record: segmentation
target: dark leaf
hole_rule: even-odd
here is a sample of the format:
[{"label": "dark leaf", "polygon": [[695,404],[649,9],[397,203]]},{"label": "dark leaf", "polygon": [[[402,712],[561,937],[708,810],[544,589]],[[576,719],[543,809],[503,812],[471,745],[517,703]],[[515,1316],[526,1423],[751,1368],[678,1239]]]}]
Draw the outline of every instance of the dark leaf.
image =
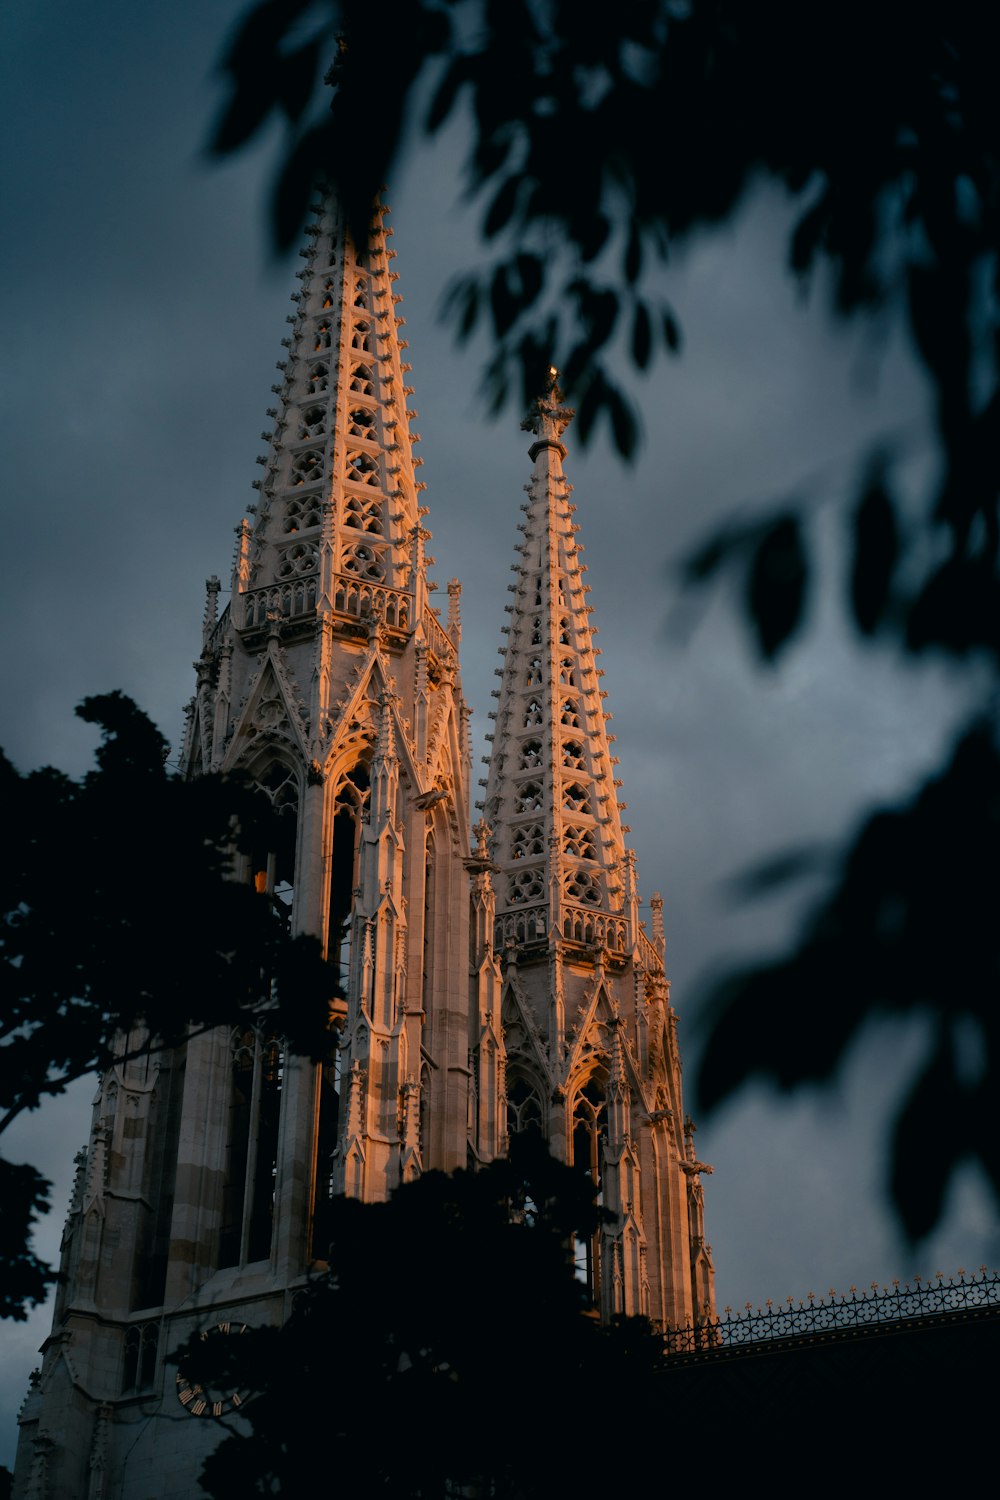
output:
[{"label": "dark leaf", "polygon": [[730,899],[739,902],[766,896],[794,881],[829,868],[830,850],[822,846],[815,845],[791,850],[770,858],[743,872],[726,883],[727,894]]},{"label": "dark leaf", "polygon": [[682,343],[682,335],[680,327],[672,310],[667,305],[661,309],[661,316],[664,340],[669,350],[675,353],[680,351]]},{"label": "dark leaf", "polygon": [[802,623],[807,587],[808,565],[798,520],[793,514],[786,514],[768,528],[754,551],[747,572],[745,601],[746,610],[757,637],[758,649],[765,660],[771,661],[789,641]]},{"label": "dark leaf", "polygon": [[633,360],[640,369],[644,369],[648,366],[652,345],[651,323],[648,311],[645,305],[639,301],[635,308],[632,335],[632,350]]},{"label": "dark leaf", "polygon": [[642,244],[637,224],[633,220],[630,224],[623,261],[623,269],[626,280],[630,285],[634,285],[641,273],[642,261]]},{"label": "dark leaf", "polygon": [[544,285],[544,269],[542,259],[536,255],[521,252],[517,255],[515,263],[521,289],[521,300],[522,308],[526,308],[536,300]]},{"label": "dark leaf", "polygon": [[515,210],[521,182],[519,176],[513,174],[505,178],[490,205],[483,224],[483,233],[486,238],[493,238],[509,221]]},{"label": "dark leaf", "polygon": [[894,570],[899,556],[900,544],[893,505],[880,473],[876,473],[855,509],[852,520],[853,538],[853,560],[850,585],[851,603],[856,623],[863,634],[872,635],[882,621],[889,599]]},{"label": "dark leaf", "polygon": [[619,454],[623,459],[630,460],[634,457],[638,433],[637,421],[634,410],[619,390],[609,384],[606,388],[606,401],[612,426],[615,445]]},{"label": "dark leaf", "polygon": [[951,1173],[966,1154],[968,1101],[956,1075],[954,1054],[949,1037],[943,1035],[936,1044],[929,1063],[915,1081],[895,1126],[892,1156],[891,1193],[904,1229],[912,1242],[923,1240],[939,1222]]},{"label": "dark leaf", "polygon": [[512,289],[508,265],[502,264],[495,269],[490,288],[490,303],[495,333],[498,340],[502,339],[514,324],[521,310],[519,298]]}]

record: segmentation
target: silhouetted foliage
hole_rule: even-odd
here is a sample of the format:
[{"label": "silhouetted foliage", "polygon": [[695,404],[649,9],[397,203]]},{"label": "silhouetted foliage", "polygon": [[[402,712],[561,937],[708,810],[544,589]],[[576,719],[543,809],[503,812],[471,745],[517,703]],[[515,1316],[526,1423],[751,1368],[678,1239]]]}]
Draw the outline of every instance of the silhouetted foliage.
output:
[{"label": "silhouetted foliage", "polygon": [[328,1272],[311,1281],[280,1328],[249,1329],[238,1337],[194,1337],[179,1355],[181,1370],[210,1393],[242,1390],[249,1432],[231,1433],[206,1462],[202,1485],[215,1500],[312,1493],[318,1468],[329,1466],[334,1487],[355,1495],[431,1498],[470,1492],[521,1500],[615,1489],[613,1475],[620,1474],[621,1450],[580,1427],[576,1411],[588,1409],[594,1390],[625,1394],[638,1431],[651,1398],[649,1375],[662,1364],[662,1343],[640,1318],[602,1329],[573,1270],[572,1236],[593,1234],[601,1219],[587,1175],[553,1161],[539,1136],[530,1132],[512,1141],[512,1157],[471,1172],[431,1173],[397,1189],[385,1204],[335,1199]]},{"label": "silhouetted foliage", "polygon": [[[730,976],[717,989],[709,1039],[701,1064],[700,1096],[709,1107],[757,1074],[785,1089],[831,1076],[864,1023],[876,1015],[923,1016],[931,1023],[930,1051],[897,1120],[892,1155],[892,1194],[904,1227],[914,1240],[928,1234],[939,1218],[950,1173],[963,1160],[979,1161],[1000,1196],[1000,1151],[997,1146],[995,1080],[1000,1074],[1000,1017],[996,1003],[1000,960],[995,914],[1000,893],[1000,758],[991,729],[983,724],[965,732],[949,765],[901,807],[878,810],[867,819],[846,855],[833,890],[812,912],[791,955]],[[760,890],[771,889],[783,871],[776,863],[761,873]],[[783,873],[794,879],[802,868],[790,857]]]},{"label": "silhouetted foliage", "polygon": [[[231,95],[213,144],[225,153],[278,112],[290,131],[275,198],[278,243],[295,239],[317,177],[329,181],[362,232],[372,196],[394,162],[406,122],[416,116],[429,133],[456,117],[471,122],[465,184],[481,206],[483,239],[497,248],[485,268],[456,276],[449,308],[459,337],[485,326],[493,345],[486,381],[493,404],[533,398],[549,363],[558,365],[584,441],[603,418],[620,453],[632,452],[637,430],[630,403],[609,372],[619,350],[639,369],[681,345],[677,315],[644,281],[683,237],[731,218],[759,182],[780,184],[796,212],[787,248],[789,270],[802,280],[825,264],[839,316],[902,312],[933,389],[943,464],[919,511],[901,502],[898,453],[886,449],[867,463],[857,493],[843,495],[850,554],[846,607],[862,638],[909,655],[935,653],[996,668],[1000,651],[1000,389],[997,362],[1000,250],[1000,123],[994,78],[1000,18],[973,0],[914,8],[900,0],[799,4],[794,0],[641,0],[595,13],[575,0],[421,0],[393,9],[391,26],[368,0],[267,0],[251,7],[224,64]],[[947,1040],[956,1027],[971,1027],[987,1068],[995,1067],[986,998],[996,985],[997,951],[980,897],[991,868],[973,864],[972,852],[993,823],[998,787],[993,731],[983,726],[959,735],[950,769],[902,807],[873,819],[844,858],[842,877],[794,956],[726,979],[714,1001],[721,1022],[705,1073],[708,1097],[719,1099],[757,1069],[786,1084],[830,1076],[851,1033],[885,1001],[886,954],[912,977],[928,939],[956,959],[964,984],[940,962],[910,991],[895,983],[891,1008],[899,1014],[933,1013],[941,1040],[928,1074],[899,1121],[892,1191],[912,1235],[934,1226],[950,1168],[968,1152],[973,1115]],[[793,496],[745,525],[726,525],[704,540],[682,567],[689,585],[731,577],[761,658],[776,663],[800,631],[819,563],[808,497]],[[775,1061],[741,1049],[724,1065],[723,1038],[746,1038],[751,1000],[765,1000],[797,1017]],[[912,1172],[925,1094],[960,1101],[961,1130],[941,1132],[926,1176]],[[824,932],[847,925],[855,964],[846,995],[828,980],[846,969]],[[983,1090],[975,1111],[984,1153],[997,1133]],[[887,916],[897,895],[922,913],[896,931]],[[317,86],[325,59],[337,54],[332,102]],[[960,792],[954,778],[971,757],[977,776]],[[927,813],[950,795],[954,825]],[[351,149],[363,117],[366,150]]]},{"label": "silhouetted foliage", "polygon": [[[176,1044],[191,1031],[273,1012],[293,1048],[318,1058],[329,1048],[328,1005],[336,983],[315,939],[290,936],[285,908],[232,877],[234,857],[266,837],[274,814],[267,797],[237,777],[204,776],[188,781],[166,771],[166,741],[130,699],[117,693],[84,700],[77,713],[102,729],[96,769],[77,782],[50,767],[23,776],[0,754],[0,789],[7,814],[5,856],[0,872],[0,1129],[80,1077],[106,1068],[114,1059]],[[53,1273],[26,1250],[30,1221],[47,1208],[47,1185],[32,1168],[1,1162],[4,1210],[0,1249],[1,1315],[19,1317],[42,1298]]]}]

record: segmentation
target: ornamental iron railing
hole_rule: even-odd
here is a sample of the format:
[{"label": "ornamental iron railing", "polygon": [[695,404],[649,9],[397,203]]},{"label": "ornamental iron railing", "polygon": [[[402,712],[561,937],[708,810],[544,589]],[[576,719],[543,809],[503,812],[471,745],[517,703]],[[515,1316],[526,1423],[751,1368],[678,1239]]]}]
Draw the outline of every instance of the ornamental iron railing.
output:
[{"label": "ornamental iron railing", "polygon": [[832,1290],[823,1298],[810,1291],[804,1301],[789,1297],[785,1304],[774,1304],[769,1298],[762,1308],[747,1302],[742,1313],[726,1307],[721,1318],[703,1324],[667,1330],[663,1336],[668,1356],[690,1355],[905,1321],[1000,1307],[1000,1274],[982,1265],[977,1273],[967,1274],[962,1267],[950,1278],[937,1271],[931,1279],[915,1275],[912,1285],[895,1279],[886,1287],[873,1282],[863,1291],[852,1285],[844,1295]]}]

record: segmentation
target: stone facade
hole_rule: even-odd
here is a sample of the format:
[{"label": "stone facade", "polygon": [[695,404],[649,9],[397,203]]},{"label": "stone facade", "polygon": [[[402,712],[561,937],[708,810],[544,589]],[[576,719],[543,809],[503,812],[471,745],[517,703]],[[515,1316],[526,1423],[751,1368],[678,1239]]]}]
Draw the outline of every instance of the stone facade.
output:
[{"label": "stone facade", "polygon": [[505,1152],[510,1130],[540,1129],[556,1154],[591,1170],[616,1221],[594,1242],[577,1246],[579,1267],[604,1314],[642,1312],[664,1325],[698,1320],[713,1312],[711,1256],[703,1237],[701,1172],[683,1110],[676,1027],[663,966],[662,903],[654,896],[652,935],[640,923],[635,858],[626,848],[569,487],[562,473],[566,412],[553,385],[530,415],[532,468],[481,822],[469,828],[470,731],[459,671],[460,585],[449,583],[446,620],[429,602],[426,508],[421,504],[390,229],[376,210],[367,251],[356,251],[331,208],[321,204],[311,230],[253,518],[239,524],[230,605],[218,615],[219,579],[209,580],[196,694],[189,709],[183,760],[188,774],[241,768],[263,787],[280,813],[278,847],[248,857],[242,875],[288,904],[293,929],[317,935],[343,979],[338,1066],[323,1069],[291,1055],[267,1026],[195,1036],[186,1047],[116,1067],[102,1080],[63,1242],[63,1283],[40,1375],[23,1405],[14,1494],[31,1499],[176,1500],[194,1494],[200,1461],[218,1440],[211,1400],[183,1385],[163,1357],[194,1332],[282,1322],[296,1289],[323,1252],[324,1206],[337,1191],[375,1202],[418,1173],[487,1161]]}]

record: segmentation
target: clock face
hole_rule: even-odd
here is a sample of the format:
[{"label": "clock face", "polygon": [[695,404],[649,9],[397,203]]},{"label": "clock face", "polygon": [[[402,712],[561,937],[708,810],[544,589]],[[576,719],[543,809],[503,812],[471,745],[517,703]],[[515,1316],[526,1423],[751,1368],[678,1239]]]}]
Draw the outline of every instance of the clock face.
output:
[{"label": "clock face", "polygon": [[[194,1416],[220,1417],[239,1409],[246,1398],[246,1393],[237,1392],[224,1393],[208,1389],[178,1373],[176,1377],[176,1391],[178,1400],[188,1413]],[[241,1334],[248,1330],[245,1323],[221,1322],[214,1327],[200,1333],[199,1337],[203,1340]]]}]

